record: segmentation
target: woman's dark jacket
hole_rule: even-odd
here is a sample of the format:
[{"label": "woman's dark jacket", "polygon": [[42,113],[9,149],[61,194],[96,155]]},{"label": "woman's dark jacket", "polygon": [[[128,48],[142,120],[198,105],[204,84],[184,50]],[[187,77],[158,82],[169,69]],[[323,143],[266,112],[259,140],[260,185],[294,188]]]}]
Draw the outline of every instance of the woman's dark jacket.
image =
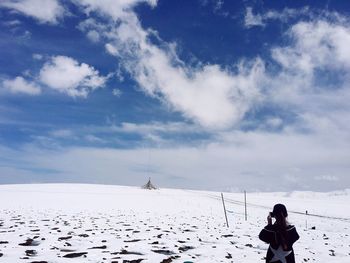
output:
[{"label": "woman's dark jacket", "polygon": [[279,225],[275,224],[265,226],[263,230],[259,233],[259,239],[269,244],[270,244],[266,257],[266,262],[268,263],[272,262],[281,263],[295,263],[295,258],[293,249],[293,245],[299,238],[298,234],[295,227],[293,225],[289,225],[286,229],[282,229]]}]

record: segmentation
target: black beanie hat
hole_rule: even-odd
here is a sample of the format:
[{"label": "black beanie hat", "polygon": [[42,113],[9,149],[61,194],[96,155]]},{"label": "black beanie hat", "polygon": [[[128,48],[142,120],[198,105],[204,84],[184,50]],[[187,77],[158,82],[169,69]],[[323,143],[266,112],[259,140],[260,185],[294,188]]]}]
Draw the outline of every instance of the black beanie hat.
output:
[{"label": "black beanie hat", "polygon": [[286,217],[288,216],[287,210],[285,206],[286,205],[280,204],[276,204],[273,209],[273,214],[276,215],[282,214],[285,218]]}]

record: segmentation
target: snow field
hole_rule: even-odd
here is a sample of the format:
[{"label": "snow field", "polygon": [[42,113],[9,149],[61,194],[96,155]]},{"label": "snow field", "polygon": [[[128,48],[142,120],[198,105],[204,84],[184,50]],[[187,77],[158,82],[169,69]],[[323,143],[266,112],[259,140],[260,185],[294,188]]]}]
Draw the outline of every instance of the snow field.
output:
[{"label": "snow field", "polygon": [[[224,193],[230,228],[226,227],[220,193],[171,189],[145,190],[134,187],[70,184],[38,184],[36,185],[0,185],[0,203],[1,207],[0,226],[0,262],[14,263],[21,262],[150,262],[243,262],[263,262],[267,247],[257,236],[266,223],[266,217],[274,204],[280,202],[285,204],[289,211],[289,220],[296,226],[301,238],[294,246],[297,262],[350,262],[350,212],[348,211],[349,191],[330,193],[297,192],[293,193],[248,193],[248,221],[244,221],[243,193]],[[304,216],[305,210],[318,216]]]}]

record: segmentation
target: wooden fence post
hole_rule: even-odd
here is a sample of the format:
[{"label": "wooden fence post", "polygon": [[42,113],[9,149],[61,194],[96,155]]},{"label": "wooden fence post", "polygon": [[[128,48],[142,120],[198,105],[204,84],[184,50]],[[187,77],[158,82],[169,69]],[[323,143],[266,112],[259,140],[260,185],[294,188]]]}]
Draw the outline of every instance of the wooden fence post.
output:
[{"label": "wooden fence post", "polygon": [[226,211],[225,204],[223,196],[223,193],[221,193],[221,195],[224,211],[226,221],[227,227],[229,227],[227,215]]}]

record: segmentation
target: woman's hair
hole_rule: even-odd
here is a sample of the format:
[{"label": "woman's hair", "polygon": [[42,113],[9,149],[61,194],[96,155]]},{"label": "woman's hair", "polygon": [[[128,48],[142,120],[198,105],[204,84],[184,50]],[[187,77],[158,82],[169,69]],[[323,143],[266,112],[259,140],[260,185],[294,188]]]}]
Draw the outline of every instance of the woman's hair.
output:
[{"label": "woman's hair", "polygon": [[277,224],[283,228],[286,228],[288,225],[287,219],[286,218],[288,217],[288,213],[286,207],[282,204],[276,204],[273,209],[273,216],[275,217],[276,221]]},{"label": "woman's hair", "polygon": [[283,247],[283,249],[287,249],[287,241],[286,243],[287,235],[287,226],[289,225],[287,219],[288,213],[286,207],[282,204],[276,204],[273,209],[273,216],[275,217],[277,226],[278,228],[278,238],[279,244],[280,242]]}]

